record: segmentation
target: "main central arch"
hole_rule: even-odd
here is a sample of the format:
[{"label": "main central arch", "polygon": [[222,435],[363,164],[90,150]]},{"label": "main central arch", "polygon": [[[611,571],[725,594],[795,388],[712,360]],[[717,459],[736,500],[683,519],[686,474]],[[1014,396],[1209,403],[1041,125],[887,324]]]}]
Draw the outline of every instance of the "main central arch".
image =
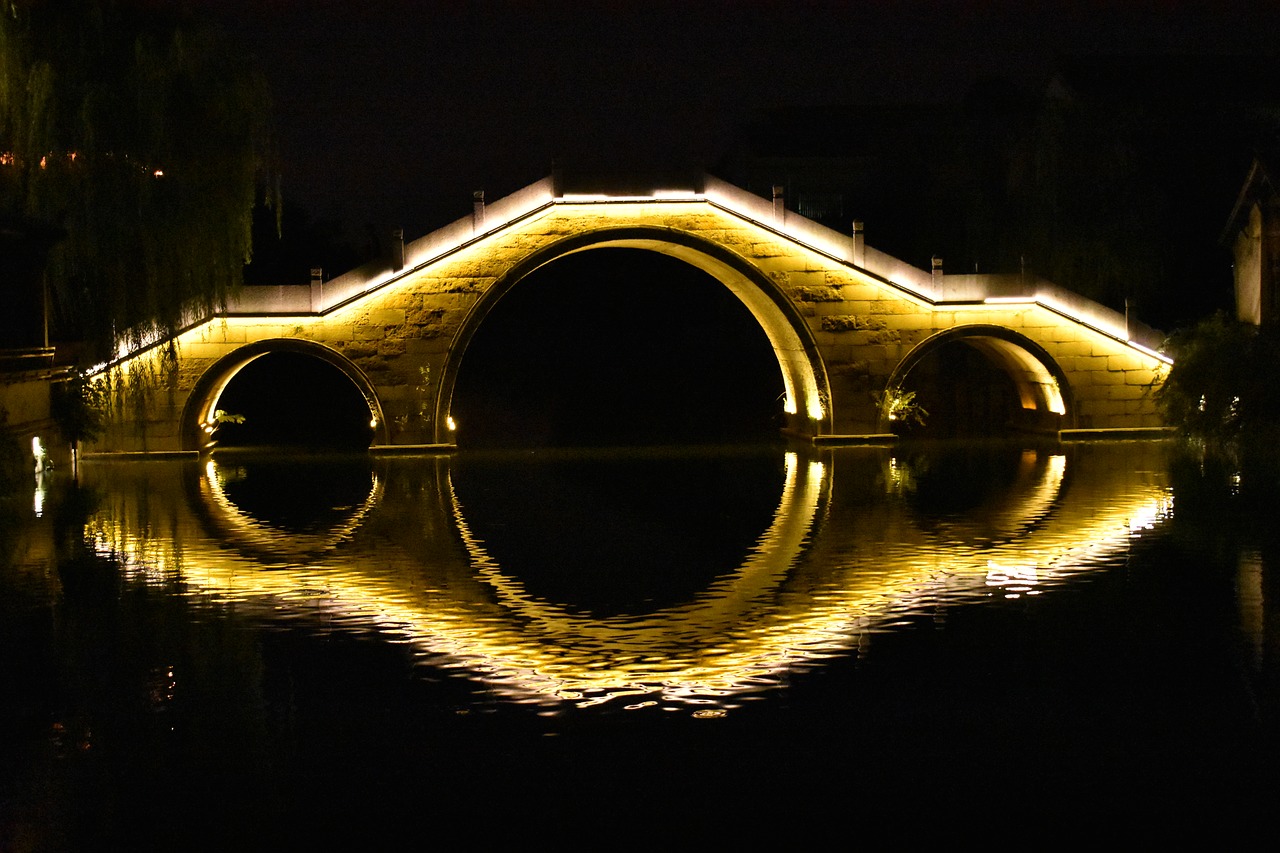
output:
[{"label": "main central arch", "polygon": [[[812,428],[805,429],[802,419],[821,423],[829,417],[822,400],[830,398],[827,379],[816,343],[794,305],[770,278],[722,247],[695,236],[670,229],[634,226],[630,227],[607,227],[571,235],[535,252],[511,268],[492,285],[466,315],[449,351],[442,376],[435,419],[437,442],[448,442],[453,423],[451,409],[454,390],[465,354],[481,325],[503,296],[532,273],[564,257],[597,249],[622,248],[649,251],[673,257],[711,276],[727,288],[750,312],[767,338],[779,363],[785,394],[783,408],[788,421],[783,431],[812,435]],[[677,300],[673,299],[673,310],[680,308]]]}]

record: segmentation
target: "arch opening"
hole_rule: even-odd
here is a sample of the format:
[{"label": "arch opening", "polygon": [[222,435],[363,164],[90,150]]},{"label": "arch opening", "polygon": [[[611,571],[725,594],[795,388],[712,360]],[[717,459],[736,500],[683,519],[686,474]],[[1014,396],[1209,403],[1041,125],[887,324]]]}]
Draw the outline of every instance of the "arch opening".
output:
[{"label": "arch opening", "polygon": [[490,307],[464,344],[449,406],[459,447],[534,446],[619,446],[777,441],[788,389],[774,344],[749,306],[717,278],[681,259],[640,247],[598,244],[558,255],[519,278]]},{"label": "arch opening", "polygon": [[190,396],[184,414],[184,444],[188,449],[271,448],[342,451],[363,451],[385,432],[380,406],[367,378],[339,354],[313,342],[280,340],[255,343],[223,358],[205,373]]},{"label": "arch opening", "polygon": [[1038,345],[1007,329],[990,325],[951,329],[924,342],[901,363],[887,386],[901,396],[910,395],[922,418],[889,418],[882,409],[883,427],[897,434],[917,438],[995,438],[1032,434],[1052,434],[1070,425],[1070,389],[1062,372]]}]

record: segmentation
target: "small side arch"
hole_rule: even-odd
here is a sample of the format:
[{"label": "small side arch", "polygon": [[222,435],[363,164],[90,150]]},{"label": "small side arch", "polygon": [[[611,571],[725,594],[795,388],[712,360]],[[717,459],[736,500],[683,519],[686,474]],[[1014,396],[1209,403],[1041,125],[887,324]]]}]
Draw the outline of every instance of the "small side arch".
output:
[{"label": "small side arch", "polygon": [[[1012,379],[1022,411],[1026,414],[1023,425],[1031,431],[1052,431],[1074,427],[1076,420],[1076,408],[1068,379],[1063,370],[1041,345],[1012,329],[992,324],[971,324],[959,326],[934,334],[914,347],[894,369],[886,384],[887,389],[902,388],[913,368],[946,346],[962,343],[980,352],[989,363]],[[886,433],[892,429],[884,408],[879,412],[879,428]]]},{"label": "small side arch", "polygon": [[309,356],[331,364],[351,380],[368,405],[374,433],[373,446],[390,443],[381,403],[372,382],[360,368],[336,350],[316,342],[302,339],[274,338],[250,343],[219,359],[199,377],[185,403],[180,424],[182,450],[206,451],[210,445],[207,427],[212,423],[217,404],[228,384],[249,363],[265,355],[273,353],[294,353]]},{"label": "small side arch", "polygon": [[449,443],[453,437],[443,433],[449,420],[453,391],[465,352],[486,316],[506,293],[534,271],[558,259],[574,253],[609,247],[644,249],[672,256],[706,273],[728,288],[747,308],[759,324],[777,356],[785,391],[786,432],[809,437],[830,433],[831,413],[826,402],[831,398],[826,368],[808,326],[793,304],[763,272],[724,247],[685,232],[661,227],[636,226],[593,230],[572,235],[525,258],[494,283],[470,311],[451,344],[440,387],[435,418],[436,442]]}]

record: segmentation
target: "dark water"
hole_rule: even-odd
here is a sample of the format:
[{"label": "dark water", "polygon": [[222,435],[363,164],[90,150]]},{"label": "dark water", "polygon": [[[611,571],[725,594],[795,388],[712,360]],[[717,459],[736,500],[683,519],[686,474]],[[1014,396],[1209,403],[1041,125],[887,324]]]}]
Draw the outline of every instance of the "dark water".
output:
[{"label": "dark water", "polygon": [[1274,516],[1233,472],[1179,459],[1169,444],[1128,442],[1027,448],[1005,445],[799,450],[763,447],[521,452],[390,458],[225,455],[212,461],[85,462],[76,488],[62,475],[8,513],[0,603],[0,850],[214,850],[592,844],[627,847],[956,840],[1017,847],[1054,841],[1247,838],[1274,798],[1277,690]]}]

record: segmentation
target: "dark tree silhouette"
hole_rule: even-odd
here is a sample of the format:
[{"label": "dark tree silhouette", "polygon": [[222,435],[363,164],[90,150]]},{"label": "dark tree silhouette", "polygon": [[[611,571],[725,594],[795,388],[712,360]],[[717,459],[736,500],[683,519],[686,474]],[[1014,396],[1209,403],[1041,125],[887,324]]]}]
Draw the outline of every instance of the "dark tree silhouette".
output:
[{"label": "dark tree silhouette", "polygon": [[50,254],[48,269],[55,332],[60,338],[85,340],[99,357],[120,339],[140,339],[152,332],[173,332],[186,312],[220,305],[239,286],[252,249],[252,211],[264,195],[276,204],[268,90],[262,77],[217,28],[172,6],[123,0],[11,0],[0,14],[0,212],[59,227],[68,235]]}]

